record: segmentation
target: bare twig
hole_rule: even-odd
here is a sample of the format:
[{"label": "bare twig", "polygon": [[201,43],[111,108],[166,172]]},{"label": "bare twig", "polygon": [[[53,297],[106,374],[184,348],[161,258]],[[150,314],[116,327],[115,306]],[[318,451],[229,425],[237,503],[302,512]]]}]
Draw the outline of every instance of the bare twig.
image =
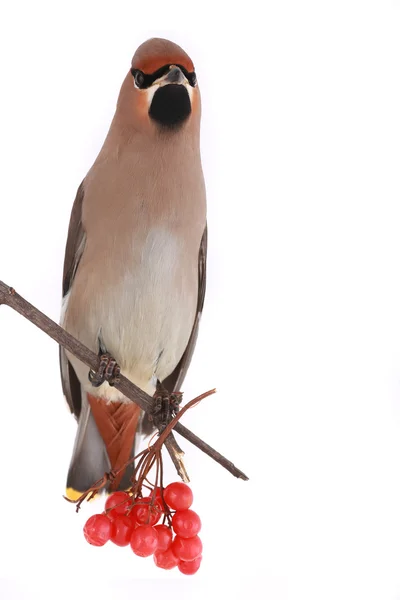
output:
[{"label": "bare twig", "polygon": [[183,482],[188,483],[190,482],[190,480],[183,461],[184,453],[176,441],[175,437],[173,435],[169,435],[166,439],[164,443],[170,455],[172,461],[175,467],[178,474],[181,478]]},{"label": "bare twig", "polygon": [[[99,364],[99,357],[93,352],[28,302],[11,288],[0,281],[0,304],[5,304],[29,320],[94,371],[97,371]],[[232,463],[180,423],[176,422],[173,429],[188,440],[238,478],[248,480],[247,476]],[[154,399],[122,375],[119,382],[113,385],[129,399],[134,402],[146,412],[151,412]]]}]

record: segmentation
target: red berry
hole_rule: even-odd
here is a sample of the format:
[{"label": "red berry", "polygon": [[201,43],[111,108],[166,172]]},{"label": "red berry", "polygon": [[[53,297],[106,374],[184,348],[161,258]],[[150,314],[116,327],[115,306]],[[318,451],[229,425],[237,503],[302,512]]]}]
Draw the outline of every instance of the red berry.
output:
[{"label": "red berry", "polygon": [[171,569],[175,567],[179,564],[179,559],[176,557],[171,548],[165,551],[161,551],[157,550],[154,554],[154,561],[156,566],[167,570]]},{"label": "red berry", "polygon": [[119,546],[126,546],[129,544],[134,526],[132,520],[128,516],[124,515],[117,515],[113,518],[113,528],[111,536],[111,541]]},{"label": "red berry", "polygon": [[197,513],[189,509],[182,511],[177,511],[172,519],[172,525],[175,533],[183,538],[190,538],[196,535],[200,532],[201,528],[201,522],[200,518]]},{"label": "red berry", "polygon": [[172,538],[173,536],[172,531],[168,526],[161,524],[154,527],[158,534],[158,550],[163,551],[167,550],[170,546],[172,542]]},{"label": "red berry", "polygon": [[91,545],[98,546],[102,546],[110,539],[112,531],[112,523],[105,514],[97,514],[90,517],[85,524],[83,530],[85,538]]},{"label": "red berry", "polygon": [[196,573],[199,570],[202,559],[202,556],[199,556],[199,557],[191,561],[182,561],[178,564],[178,568],[180,572],[187,575],[191,575]]},{"label": "red berry", "polygon": [[142,525],[149,525],[153,526],[158,522],[162,514],[162,510],[160,504],[160,499],[156,498],[151,506],[152,497],[139,498],[130,513],[130,516],[137,524]]},{"label": "red berry", "polygon": [[146,557],[151,555],[157,550],[158,540],[158,535],[156,530],[152,526],[148,525],[142,525],[133,530],[131,535],[130,544],[132,549],[135,554],[142,557]]},{"label": "red berry", "polygon": [[112,518],[118,514],[126,514],[127,510],[131,505],[131,500],[130,495],[123,491],[118,491],[111,494],[107,499],[105,505],[105,510],[110,512],[106,513]]},{"label": "red berry", "polygon": [[165,488],[164,493],[164,497],[165,501],[172,509],[177,510],[183,510],[187,509],[192,505],[193,499],[193,495],[192,491],[189,486],[183,483],[179,482],[175,482],[170,484]]},{"label": "red berry", "polygon": [[171,547],[175,555],[182,561],[191,561],[199,557],[202,553],[202,544],[201,539],[197,535],[188,539],[187,538],[183,538],[177,535],[174,540]]}]

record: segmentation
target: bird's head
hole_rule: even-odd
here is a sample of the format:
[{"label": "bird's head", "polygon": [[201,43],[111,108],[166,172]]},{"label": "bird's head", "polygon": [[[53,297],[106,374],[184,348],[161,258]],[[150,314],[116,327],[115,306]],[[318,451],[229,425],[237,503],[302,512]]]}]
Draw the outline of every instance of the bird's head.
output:
[{"label": "bird's head", "polygon": [[122,87],[119,103],[124,112],[125,118],[134,121],[136,128],[143,130],[149,129],[154,131],[175,132],[180,130],[192,121],[198,122],[200,115],[200,98],[194,66],[190,58],[182,48],[173,42],[159,38],[152,38],[140,45],[132,60],[131,69]]}]

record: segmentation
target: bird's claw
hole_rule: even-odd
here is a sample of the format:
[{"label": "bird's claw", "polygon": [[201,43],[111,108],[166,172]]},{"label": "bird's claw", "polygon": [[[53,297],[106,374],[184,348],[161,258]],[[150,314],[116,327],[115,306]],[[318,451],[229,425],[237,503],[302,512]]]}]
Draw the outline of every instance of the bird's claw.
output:
[{"label": "bird's claw", "polygon": [[91,369],[88,376],[89,380],[93,387],[99,387],[106,381],[112,386],[119,382],[120,378],[120,368],[115,359],[108,354],[102,354],[100,357],[100,363],[97,372]]},{"label": "bird's claw", "polygon": [[161,384],[157,384],[157,389],[153,397],[154,399],[154,403],[152,413],[148,415],[149,420],[158,428],[160,432],[163,431],[168,424],[179,411],[179,407],[182,400],[182,392],[177,392],[169,393]]}]

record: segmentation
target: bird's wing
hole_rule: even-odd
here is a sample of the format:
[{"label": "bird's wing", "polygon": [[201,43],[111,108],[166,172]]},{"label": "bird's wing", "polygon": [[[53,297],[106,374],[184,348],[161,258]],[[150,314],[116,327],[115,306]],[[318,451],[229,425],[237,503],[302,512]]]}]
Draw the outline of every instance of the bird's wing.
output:
[{"label": "bird's wing", "polygon": [[206,287],[206,270],[207,248],[207,224],[202,237],[199,251],[198,264],[198,298],[196,315],[192,331],[186,348],[179,363],[171,374],[162,382],[165,388],[170,392],[179,391],[182,385],[191,361],[198,336],[199,325],[204,303]]},{"label": "bird's wing", "polygon": [[[65,253],[63,280],[63,310],[65,310],[69,292],[84,249],[86,237],[82,222],[82,205],[84,197],[84,180],[78,188],[71,214]],[[60,365],[62,384],[64,394],[71,411],[78,418],[81,411],[81,388],[80,383],[71,364],[68,360],[65,350],[60,345]]]}]

